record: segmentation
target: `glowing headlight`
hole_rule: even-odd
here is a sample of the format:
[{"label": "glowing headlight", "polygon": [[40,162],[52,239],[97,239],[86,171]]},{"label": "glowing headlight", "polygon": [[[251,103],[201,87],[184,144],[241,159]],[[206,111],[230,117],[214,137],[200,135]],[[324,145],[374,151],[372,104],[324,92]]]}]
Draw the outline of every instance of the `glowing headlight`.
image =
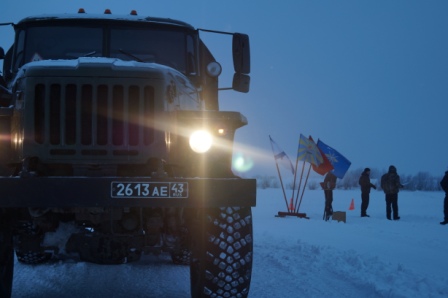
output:
[{"label": "glowing headlight", "polygon": [[195,131],[190,137],[189,143],[192,150],[196,152],[197,153],[202,153],[207,152],[210,148],[212,144],[212,135],[205,131],[201,130],[199,131]]}]

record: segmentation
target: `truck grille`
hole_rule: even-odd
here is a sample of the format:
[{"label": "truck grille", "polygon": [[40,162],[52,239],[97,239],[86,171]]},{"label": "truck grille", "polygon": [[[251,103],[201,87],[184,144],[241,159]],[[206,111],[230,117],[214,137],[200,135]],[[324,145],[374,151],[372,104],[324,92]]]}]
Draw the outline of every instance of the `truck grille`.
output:
[{"label": "truck grille", "polygon": [[83,84],[53,84],[36,84],[34,98],[34,139],[36,143],[49,145],[51,155],[71,155],[79,153],[83,155],[108,155],[111,148],[114,155],[137,155],[139,148],[150,145],[154,138],[154,88],[150,86],[129,85]]}]

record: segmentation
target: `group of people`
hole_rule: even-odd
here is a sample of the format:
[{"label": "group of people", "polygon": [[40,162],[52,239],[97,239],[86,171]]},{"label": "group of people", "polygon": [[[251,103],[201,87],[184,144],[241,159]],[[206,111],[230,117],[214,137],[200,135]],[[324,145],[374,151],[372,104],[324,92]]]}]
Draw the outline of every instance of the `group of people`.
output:
[{"label": "group of people", "polygon": [[[397,170],[395,166],[391,165],[389,168],[388,172],[381,177],[381,188],[385,194],[386,208],[386,218],[389,220],[399,220],[400,218],[398,208],[398,195],[399,189],[405,187],[401,184],[399,175],[397,174]],[[361,217],[370,217],[366,212],[369,204],[370,189],[372,188],[376,189],[376,186],[370,182],[370,168],[365,168],[361,175],[359,179],[359,184],[361,188]]]},{"label": "group of people", "polygon": [[[391,165],[387,173],[384,174],[381,178],[381,187],[385,194],[386,208],[386,218],[389,220],[398,220],[400,219],[398,207],[398,197],[399,189],[404,187],[403,186],[400,181],[400,179],[395,166]],[[370,217],[367,213],[370,198],[370,192],[371,188],[376,189],[376,186],[370,182],[370,168],[365,168],[359,179],[359,184],[361,188],[361,217]],[[336,180],[337,178],[333,173],[329,172],[325,177],[324,182],[321,184],[324,190],[325,196],[325,204],[324,219],[327,220],[332,216],[333,212],[332,206],[333,196],[333,190],[336,186]],[[445,220],[440,224],[448,224],[448,171],[447,171],[441,183],[442,187],[445,191],[446,194],[444,204],[444,208]]]}]

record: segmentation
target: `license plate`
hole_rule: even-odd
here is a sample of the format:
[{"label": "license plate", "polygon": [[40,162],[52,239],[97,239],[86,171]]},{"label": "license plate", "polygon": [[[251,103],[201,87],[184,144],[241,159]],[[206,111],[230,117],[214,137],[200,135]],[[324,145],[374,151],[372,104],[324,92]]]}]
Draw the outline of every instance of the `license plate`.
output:
[{"label": "license plate", "polygon": [[111,197],[114,198],[188,198],[188,182],[111,182]]}]

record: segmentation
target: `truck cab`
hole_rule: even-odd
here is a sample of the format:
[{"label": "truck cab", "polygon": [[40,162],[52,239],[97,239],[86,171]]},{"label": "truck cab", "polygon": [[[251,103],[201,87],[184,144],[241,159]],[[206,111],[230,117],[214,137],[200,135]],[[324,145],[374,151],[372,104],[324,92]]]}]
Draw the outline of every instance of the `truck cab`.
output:
[{"label": "truck cab", "polygon": [[[0,81],[0,168],[0,272],[2,297],[10,297],[12,288],[13,262],[10,257],[13,250],[19,262],[33,264],[70,257],[82,261],[109,264],[137,261],[143,253],[170,253],[174,263],[190,265],[192,297],[204,297],[225,292],[248,296],[252,263],[252,230],[251,207],[255,206],[256,184],[254,179],[242,179],[232,173],[232,148],[236,130],[247,124],[247,119],[239,112],[219,110],[218,79],[222,68],[201,38],[201,32],[231,35],[234,73],[232,87],[225,88],[245,93],[249,92],[250,70],[249,38],[246,34],[197,29],[186,23],[172,19],[141,16],[134,10],[128,15],[114,15],[107,9],[104,14],[90,14],[81,9],[74,14],[31,16],[16,23],[8,23],[15,31],[14,43],[6,52],[0,48],[0,59],[4,59],[3,75]],[[49,244],[45,237],[67,225],[71,226],[64,248]],[[239,254],[227,259],[232,270],[224,270],[217,262],[230,246]],[[212,239],[224,233],[230,235],[218,241]],[[210,280],[210,272],[217,277]]]}]

